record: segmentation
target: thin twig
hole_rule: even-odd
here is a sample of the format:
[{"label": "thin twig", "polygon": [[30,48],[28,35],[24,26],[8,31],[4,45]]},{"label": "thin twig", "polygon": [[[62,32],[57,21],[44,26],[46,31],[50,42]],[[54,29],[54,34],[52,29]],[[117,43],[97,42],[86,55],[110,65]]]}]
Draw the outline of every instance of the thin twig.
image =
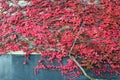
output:
[{"label": "thin twig", "polygon": [[77,65],[81,70],[86,77],[91,80],[96,80],[96,79],[89,76],[82,67],[74,57],[74,56],[69,55],[69,56]]},{"label": "thin twig", "polygon": [[75,57],[71,55],[71,53],[77,40],[77,36],[78,36],[81,30],[83,25],[83,20],[80,25],[80,27],[76,37],[75,38],[71,47],[69,51],[69,52],[68,56],[74,61],[81,70],[86,77],[91,80],[107,80],[105,79],[96,79],[88,75],[84,69],[83,68],[78,62],[75,58]]},{"label": "thin twig", "polygon": [[74,56],[69,55],[69,56],[77,65],[81,70],[86,77],[91,80],[108,80],[106,79],[96,79],[88,75],[84,69],[83,68],[78,62],[75,58]]},{"label": "thin twig", "polygon": [[[75,44],[77,40],[77,36],[76,36],[73,42],[72,46],[69,51],[69,55],[70,55]],[[78,36],[81,30],[83,25],[83,20],[80,25],[80,26],[79,30],[77,34]]]}]

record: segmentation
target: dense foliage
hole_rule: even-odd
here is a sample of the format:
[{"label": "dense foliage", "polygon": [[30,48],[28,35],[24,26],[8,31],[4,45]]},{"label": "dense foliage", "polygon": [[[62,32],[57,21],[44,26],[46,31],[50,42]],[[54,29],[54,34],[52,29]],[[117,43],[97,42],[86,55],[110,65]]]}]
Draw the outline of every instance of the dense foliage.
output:
[{"label": "dense foliage", "polygon": [[[118,74],[120,74],[120,23],[120,1],[118,0],[92,0],[88,1],[84,0],[83,1],[77,0],[25,0],[23,5],[21,5],[19,0],[0,0],[0,10],[1,8],[0,15],[0,53],[5,54],[11,51],[16,51],[21,50],[25,52],[26,52],[26,58],[29,58],[29,56],[32,52],[41,53],[41,54],[43,58],[37,62],[40,63],[35,67],[35,71],[39,69],[57,69],[61,70],[62,74],[65,75],[70,75],[74,77],[78,77],[82,73],[81,72],[76,64],[69,58],[68,59],[66,64],[62,64],[61,62],[64,58],[68,57],[69,52],[74,41],[76,38],[76,41],[70,54],[72,54],[78,61],[81,66],[91,70],[99,75],[103,74],[100,72],[107,72],[111,73],[114,72]],[[57,66],[51,65],[52,61],[54,64],[54,60],[55,60],[60,64]],[[45,62],[48,65],[44,65]]]}]

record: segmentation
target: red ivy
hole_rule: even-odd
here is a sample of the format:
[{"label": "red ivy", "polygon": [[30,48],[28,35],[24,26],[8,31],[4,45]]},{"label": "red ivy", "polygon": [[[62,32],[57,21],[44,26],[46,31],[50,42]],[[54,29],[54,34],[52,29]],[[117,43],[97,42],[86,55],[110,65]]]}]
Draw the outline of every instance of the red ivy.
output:
[{"label": "red ivy", "polygon": [[[78,68],[71,59],[68,59],[68,63],[64,64],[61,63],[62,59],[68,56],[68,53],[76,36],[77,36],[77,40],[73,49],[72,54],[77,58],[81,58],[80,64],[88,69],[90,69],[100,75],[102,71],[103,72],[115,72],[119,75],[120,67],[120,57],[119,59],[120,51],[120,1],[118,0],[99,0],[96,4],[95,1],[97,0],[91,0],[87,2],[82,2],[79,0],[54,0],[56,1],[48,0],[25,0],[28,5],[24,6],[18,5],[19,1],[13,2],[11,2],[11,3],[15,4],[11,6],[9,1],[5,0],[0,0],[0,5],[1,9],[0,14],[0,50],[1,54],[5,54],[8,52],[12,51],[21,50],[25,51],[27,56],[26,56],[28,59],[29,54],[33,52],[41,53],[41,54],[43,58],[42,62],[39,60],[38,64],[35,69],[35,70],[40,69],[60,69],[63,75],[69,75],[78,77],[81,74],[80,71],[75,72],[75,69],[79,69]],[[47,64],[48,61],[54,62],[54,60],[57,60],[60,64],[59,66],[49,65],[49,63]],[[80,33],[78,34],[77,34],[80,26],[81,20],[84,23]],[[46,66],[42,64],[45,60],[46,64]],[[107,69],[108,66],[110,66],[110,70]],[[48,58],[44,60],[44,57]],[[26,62],[23,63],[26,64]]]}]

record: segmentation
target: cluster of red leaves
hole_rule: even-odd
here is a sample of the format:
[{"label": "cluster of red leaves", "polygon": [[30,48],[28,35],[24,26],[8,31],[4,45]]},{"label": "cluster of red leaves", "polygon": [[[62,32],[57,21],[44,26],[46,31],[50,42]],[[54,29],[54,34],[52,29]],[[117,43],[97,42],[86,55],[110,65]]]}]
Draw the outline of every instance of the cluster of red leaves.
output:
[{"label": "cluster of red leaves", "polygon": [[[24,0],[29,4],[25,6],[21,6],[18,4],[19,0],[15,2],[14,0],[10,2],[11,1],[5,0],[0,0],[0,5],[1,9],[0,14],[0,53],[4,54],[11,51],[22,50],[28,53],[25,54],[28,55],[33,52],[41,53],[42,57],[47,57],[47,61],[43,60],[42,61],[40,60],[38,65],[35,69],[61,69],[63,74],[67,74],[71,72],[72,74],[79,75],[81,74],[80,71],[74,72],[74,70],[78,68],[72,60],[68,59],[68,63],[64,64],[61,63],[62,59],[68,56],[69,51],[76,36],[77,36],[77,40],[73,49],[72,54],[76,57],[74,58],[78,58],[82,61],[78,62],[83,66],[87,68],[92,70],[98,74],[101,74],[101,72],[114,72],[119,73],[120,69],[120,30],[120,1],[118,0],[100,0],[96,3],[95,4],[93,0],[91,0],[91,3],[84,2],[79,0],[54,0],[56,1],[50,0]],[[46,66],[41,62],[45,62],[51,61],[49,62],[54,62],[54,60],[57,60],[60,64],[59,66],[47,65]],[[80,27],[80,25],[83,20],[83,25],[79,34],[77,34]],[[12,3],[15,5],[10,5],[10,3]],[[109,65],[110,69],[107,69]]]}]

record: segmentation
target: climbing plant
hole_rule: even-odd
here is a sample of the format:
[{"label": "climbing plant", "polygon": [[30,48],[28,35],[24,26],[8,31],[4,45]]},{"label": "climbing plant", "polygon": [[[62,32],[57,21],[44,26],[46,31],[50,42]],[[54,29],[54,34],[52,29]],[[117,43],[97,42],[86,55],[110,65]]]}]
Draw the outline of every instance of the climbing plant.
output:
[{"label": "climbing plant", "polygon": [[[82,73],[88,78],[92,80],[96,80],[95,79],[89,76],[84,69],[91,70],[97,74],[97,75],[102,76],[102,73],[106,72],[120,74],[120,56],[119,58],[120,52],[120,1],[118,0],[27,0],[23,1],[19,0],[0,0],[0,54],[4,54],[8,53],[12,51],[17,51],[21,50],[25,52],[26,52],[25,56],[28,60],[30,58],[29,57],[32,52],[36,52],[36,54],[41,54],[42,58],[38,60],[38,64],[35,68],[35,72],[36,74],[38,70],[43,69],[56,69],[60,70],[62,74],[66,76],[79,77]],[[55,62],[53,61],[56,61],[60,64],[57,66],[50,64]],[[68,63],[64,64],[62,62],[64,58],[67,58],[67,62]]]}]

